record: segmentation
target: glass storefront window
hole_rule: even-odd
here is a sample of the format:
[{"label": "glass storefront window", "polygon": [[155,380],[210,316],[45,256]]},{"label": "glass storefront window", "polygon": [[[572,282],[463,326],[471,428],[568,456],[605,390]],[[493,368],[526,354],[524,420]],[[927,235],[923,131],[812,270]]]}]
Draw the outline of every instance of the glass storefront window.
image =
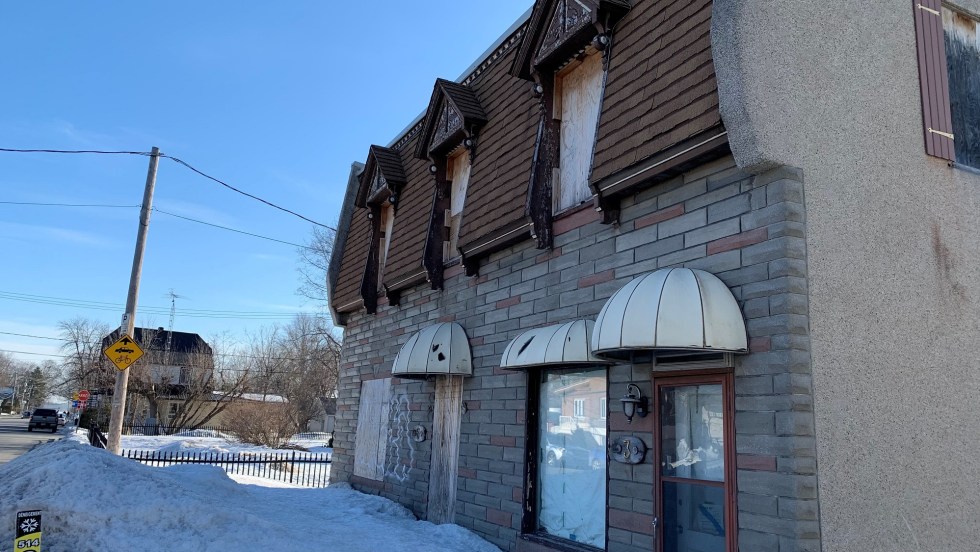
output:
[{"label": "glass storefront window", "polygon": [[543,371],[539,401],[539,446],[537,523],[539,530],[551,535],[601,548],[605,546],[606,465],[606,427],[603,406],[606,401],[606,369],[582,371]]}]

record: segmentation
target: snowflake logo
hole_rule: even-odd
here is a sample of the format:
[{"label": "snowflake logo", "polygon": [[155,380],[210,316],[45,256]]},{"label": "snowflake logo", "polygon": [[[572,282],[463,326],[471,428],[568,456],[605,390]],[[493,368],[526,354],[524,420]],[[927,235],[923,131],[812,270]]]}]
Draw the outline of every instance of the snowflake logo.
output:
[{"label": "snowflake logo", "polygon": [[36,531],[38,527],[38,522],[36,518],[27,518],[21,523],[20,528],[24,533],[32,533]]}]

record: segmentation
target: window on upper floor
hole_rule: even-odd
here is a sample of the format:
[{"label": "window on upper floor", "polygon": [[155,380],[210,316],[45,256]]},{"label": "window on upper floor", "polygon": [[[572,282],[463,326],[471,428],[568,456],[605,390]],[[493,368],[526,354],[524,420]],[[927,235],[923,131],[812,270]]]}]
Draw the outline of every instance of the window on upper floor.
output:
[{"label": "window on upper floor", "polygon": [[963,12],[943,6],[942,14],[949,84],[949,97],[955,153],[957,162],[980,169],[980,31],[980,22],[975,18]]},{"label": "window on upper floor", "polygon": [[978,17],[952,6],[944,6],[941,0],[922,0],[914,4],[916,39],[921,90],[923,125],[926,152],[930,155],[980,169],[980,103],[977,92],[980,88],[980,42],[978,30]]},{"label": "window on upper floor", "polygon": [[448,238],[445,242],[444,261],[448,261],[459,256],[458,242],[468,183],[471,170],[471,163],[468,149],[461,147],[448,158],[446,173],[450,180],[450,207],[444,221],[448,229]]},{"label": "window on upper floor", "polygon": [[596,132],[602,97],[603,81],[602,55],[598,53],[593,53],[580,60],[574,60],[559,71],[555,77],[553,114],[559,127],[559,165],[553,188],[554,211],[558,212],[578,205],[592,198],[592,192],[588,184],[592,163]]},{"label": "window on upper floor", "polygon": [[379,291],[382,287],[382,282],[392,236],[394,220],[394,206],[390,200],[386,200],[380,207],[380,217],[379,224],[380,230],[378,256],[378,283]]}]

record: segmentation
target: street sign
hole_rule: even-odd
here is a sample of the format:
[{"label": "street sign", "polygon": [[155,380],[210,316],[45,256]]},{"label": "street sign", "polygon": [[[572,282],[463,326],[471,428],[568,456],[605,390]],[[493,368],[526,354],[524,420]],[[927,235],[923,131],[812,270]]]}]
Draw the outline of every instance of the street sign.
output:
[{"label": "street sign", "polygon": [[71,405],[73,409],[74,408],[78,408],[80,403],[77,400],[73,400]]},{"label": "street sign", "polygon": [[22,511],[17,513],[16,521],[14,549],[17,552],[41,552],[41,511],[37,510],[33,511]]},{"label": "street sign", "polygon": [[77,402],[80,398],[80,394],[78,392],[74,392],[72,395],[72,399]]},{"label": "street sign", "polygon": [[82,390],[76,394],[78,395],[76,399],[77,400],[83,401],[83,402],[88,400],[90,396],[90,394],[88,390]]},{"label": "street sign", "polygon": [[104,354],[120,371],[125,370],[138,360],[145,353],[130,336],[124,334],[122,337],[103,351]]}]

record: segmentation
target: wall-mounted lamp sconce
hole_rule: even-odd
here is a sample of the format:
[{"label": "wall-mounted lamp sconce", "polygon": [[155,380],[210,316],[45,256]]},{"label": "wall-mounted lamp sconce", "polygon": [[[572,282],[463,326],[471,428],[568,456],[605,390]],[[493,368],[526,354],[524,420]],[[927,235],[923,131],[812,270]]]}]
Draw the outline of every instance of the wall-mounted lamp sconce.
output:
[{"label": "wall-mounted lamp sconce", "polygon": [[541,97],[539,96],[543,95],[544,90],[543,86],[539,83],[535,83],[532,88],[533,95],[536,97]]},{"label": "wall-mounted lamp sconce", "polygon": [[464,147],[468,149],[472,148],[474,142],[472,138],[465,138],[463,142]]},{"label": "wall-mounted lamp sconce", "polygon": [[436,165],[434,164],[430,164],[429,169],[430,173],[434,174],[436,173],[438,169]]},{"label": "wall-mounted lamp sconce", "polygon": [[369,220],[373,219],[373,213],[369,212],[367,213],[367,217]]},{"label": "wall-mounted lamp sconce", "polygon": [[647,398],[643,396],[639,388],[634,384],[629,384],[627,388],[627,394],[620,399],[623,406],[623,411],[628,423],[631,423],[634,416],[645,417],[647,414]]}]

